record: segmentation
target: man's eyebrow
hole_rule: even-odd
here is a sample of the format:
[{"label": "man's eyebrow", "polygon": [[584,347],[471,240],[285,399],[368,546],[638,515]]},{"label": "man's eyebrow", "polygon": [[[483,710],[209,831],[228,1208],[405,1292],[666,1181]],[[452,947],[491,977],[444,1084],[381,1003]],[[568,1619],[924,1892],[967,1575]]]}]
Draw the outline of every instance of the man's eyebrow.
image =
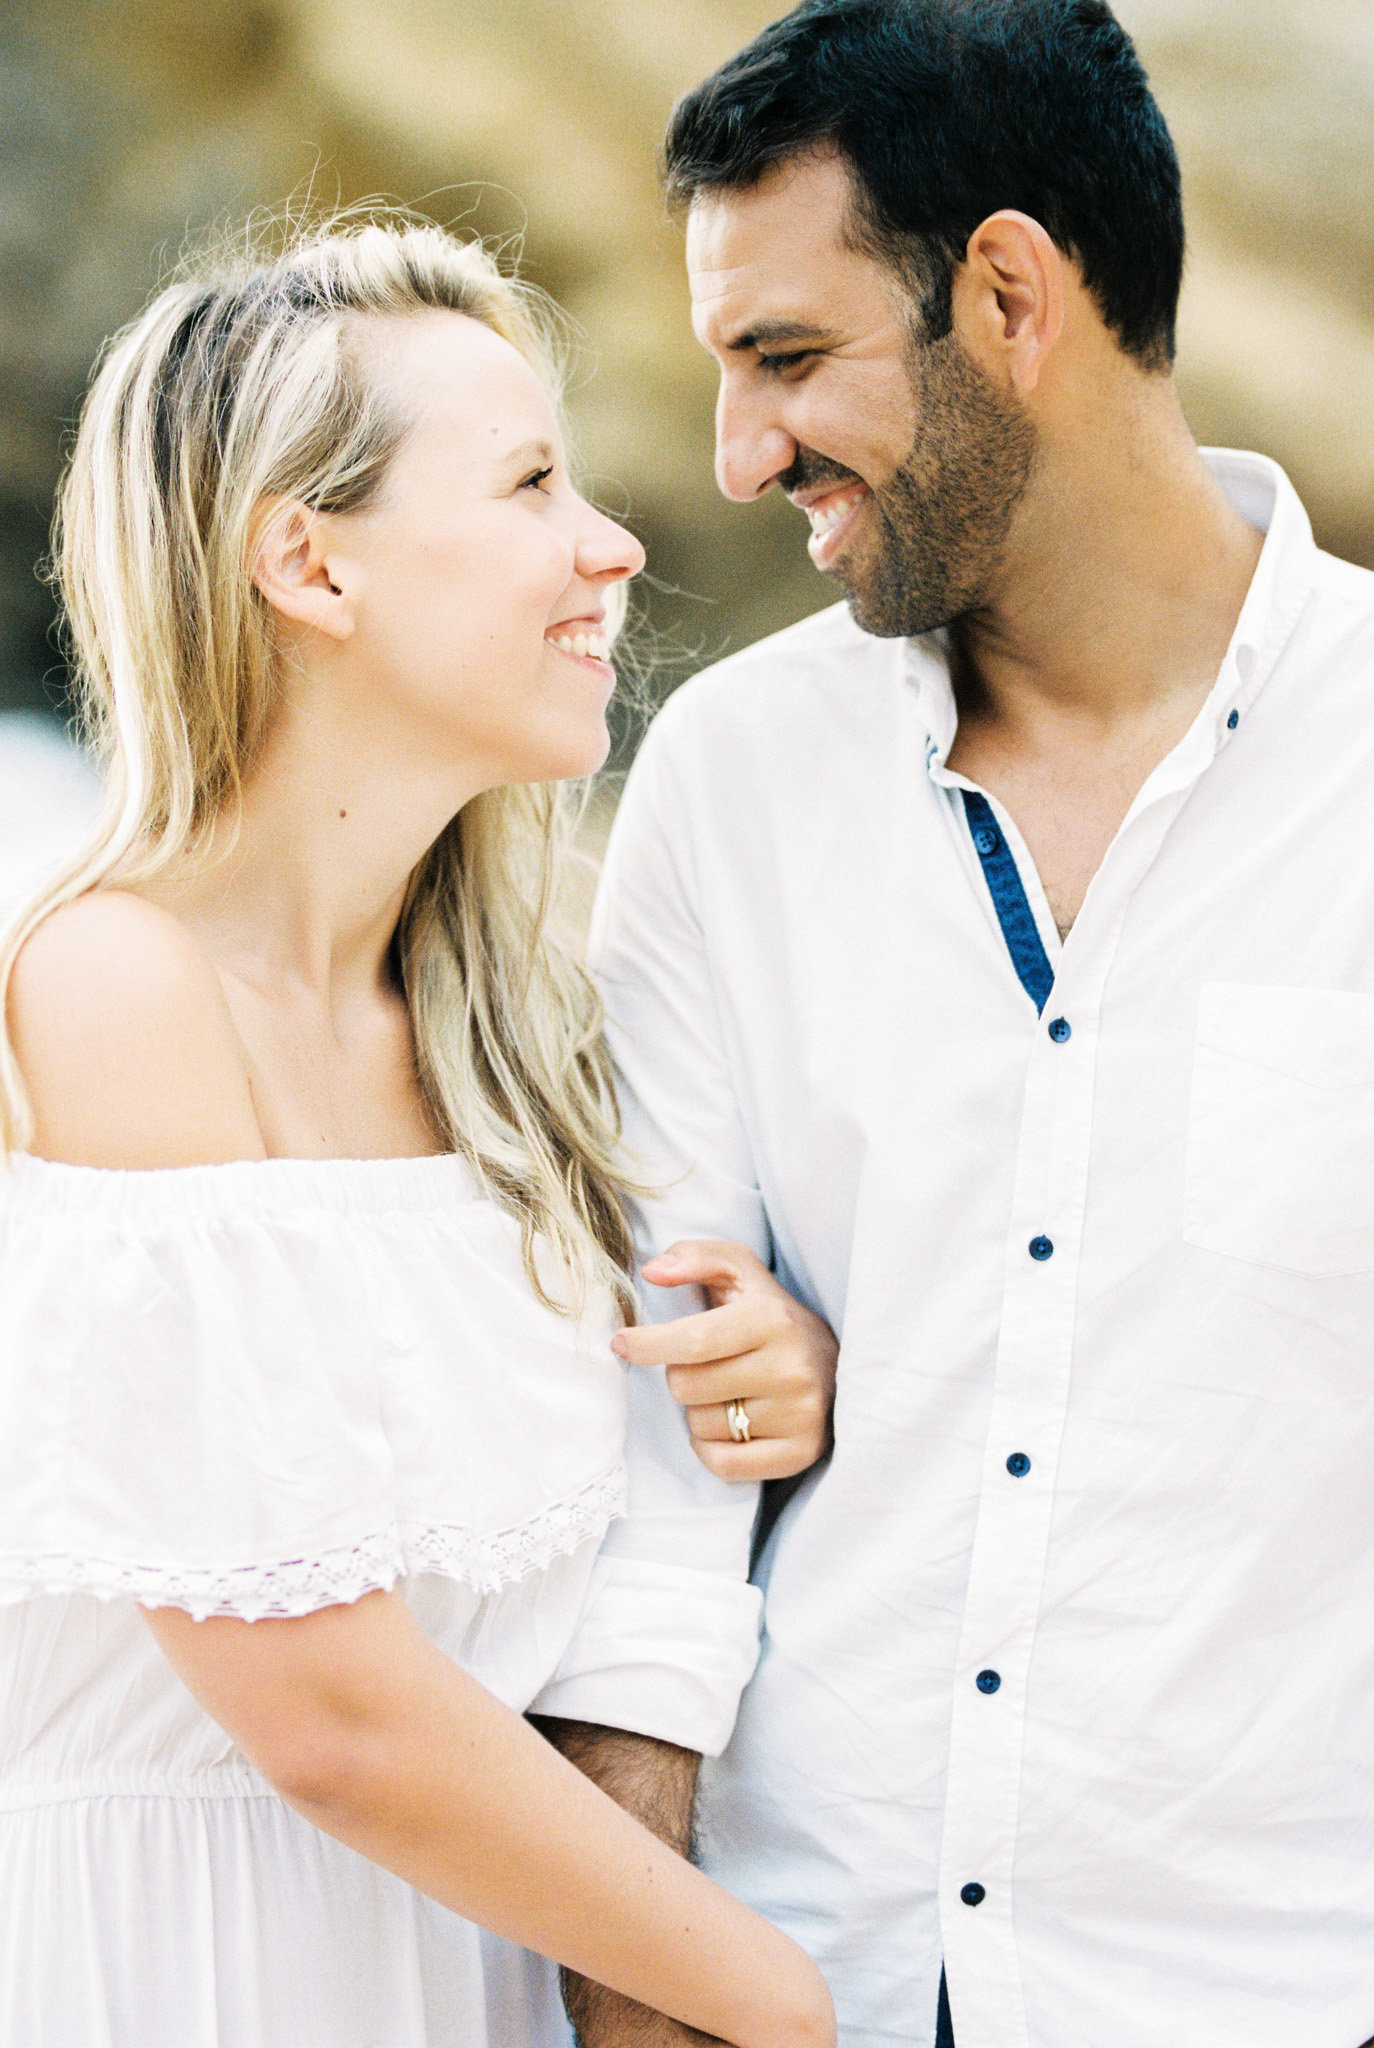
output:
[{"label": "man's eyebrow", "polygon": [[775,346],[781,343],[810,342],[824,341],[832,338],[828,330],[803,322],[777,320],[756,322],[749,330],[726,344],[730,353]]}]

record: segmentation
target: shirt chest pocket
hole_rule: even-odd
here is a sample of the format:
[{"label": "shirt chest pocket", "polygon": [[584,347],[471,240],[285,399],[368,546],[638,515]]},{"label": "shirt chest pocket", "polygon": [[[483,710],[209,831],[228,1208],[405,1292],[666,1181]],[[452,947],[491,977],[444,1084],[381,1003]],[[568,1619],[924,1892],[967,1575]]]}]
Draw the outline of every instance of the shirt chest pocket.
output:
[{"label": "shirt chest pocket", "polygon": [[1374,996],[1333,990],[1218,984],[1204,985],[1200,997],[1185,1173],[1184,1236],[1190,1244],[1237,1259],[1313,1276],[1350,1275],[1374,1268]]}]

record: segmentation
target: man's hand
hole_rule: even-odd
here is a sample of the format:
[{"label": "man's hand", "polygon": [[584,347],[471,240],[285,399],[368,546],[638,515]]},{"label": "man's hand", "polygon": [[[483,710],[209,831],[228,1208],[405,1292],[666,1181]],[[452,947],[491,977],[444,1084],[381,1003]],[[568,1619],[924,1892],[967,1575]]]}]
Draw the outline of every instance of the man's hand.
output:
[{"label": "man's hand", "polygon": [[[838,1346],[827,1325],[790,1295],[751,1251],[737,1243],[683,1241],[642,1267],[644,1278],[659,1288],[694,1284],[704,1289],[711,1307],[672,1322],[644,1325],[618,1333],[612,1344],[619,1356],[638,1366],[666,1366],[668,1389],[685,1409],[694,1449],[704,1464],[721,1478],[745,1481],[785,1478],[809,1469],[829,1446]],[[728,1407],[741,1403],[748,1427],[747,1442],[732,1433]]]},{"label": "man's hand", "polygon": [[[581,1722],[529,1716],[542,1735],[617,1802],[684,1857],[691,1853],[693,1804],[700,1759],[696,1753],[651,1738]],[[561,1973],[564,2002],[581,2048],[720,2048],[712,2038],[592,1982],[566,1971]]]}]

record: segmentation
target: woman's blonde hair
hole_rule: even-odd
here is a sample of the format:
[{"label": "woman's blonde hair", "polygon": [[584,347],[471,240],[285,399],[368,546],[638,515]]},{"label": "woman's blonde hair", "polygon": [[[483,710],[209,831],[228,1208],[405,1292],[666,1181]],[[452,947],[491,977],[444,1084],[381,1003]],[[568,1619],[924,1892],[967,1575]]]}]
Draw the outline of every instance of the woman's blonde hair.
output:
[{"label": "woman's blonde hair", "polygon": [[[376,494],[409,424],[367,374],[351,330],[358,319],[448,309],[481,321],[515,346],[559,395],[558,351],[552,310],[480,245],[413,218],[372,215],[290,230],[266,251],[260,235],[189,265],[105,351],[84,408],[58,505],[54,554],[82,723],[106,777],[107,802],[89,842],[12,925],[0,953],[0,1017],[12,965],[27,936],[53,908],[105,882],[137,886],[195,852],[210,822],[232,807],[269,727],[278,681],[271,612],[249,569],[264,504],[292,500],[335,513],[364,507]],[[630,1250],[615,1159],[618,1129],[595,989],[580,962],[548,923],[577,806],[574,793],[554,785],[494,788],[467,803],[412,872],[396,935],[395,959],[412,1018],[421,1086],[439,1129],[523,1227],[526,1266],[541,1297],[549,1299],[535,1261],[537,1237],[553,1247],[577,1297],[589,1281],[608,1280],[628,1311]],[[0,1150],[22,1149],[32,1138],[32,1119],[13,1053],[0,1031]]]}]

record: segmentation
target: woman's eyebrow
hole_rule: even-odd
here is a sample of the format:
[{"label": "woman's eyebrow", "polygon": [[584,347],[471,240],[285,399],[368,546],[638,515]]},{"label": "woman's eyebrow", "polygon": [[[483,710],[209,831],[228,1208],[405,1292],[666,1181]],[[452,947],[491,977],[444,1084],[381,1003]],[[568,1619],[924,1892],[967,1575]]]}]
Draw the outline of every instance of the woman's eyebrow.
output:
[{"label": "woman's eyebrow", "polygon": [[516,468],[527,463],[554,465],[557,460],[557,452],[547,439],[533,438],[502,454],[498,458],[504,467]]}]

